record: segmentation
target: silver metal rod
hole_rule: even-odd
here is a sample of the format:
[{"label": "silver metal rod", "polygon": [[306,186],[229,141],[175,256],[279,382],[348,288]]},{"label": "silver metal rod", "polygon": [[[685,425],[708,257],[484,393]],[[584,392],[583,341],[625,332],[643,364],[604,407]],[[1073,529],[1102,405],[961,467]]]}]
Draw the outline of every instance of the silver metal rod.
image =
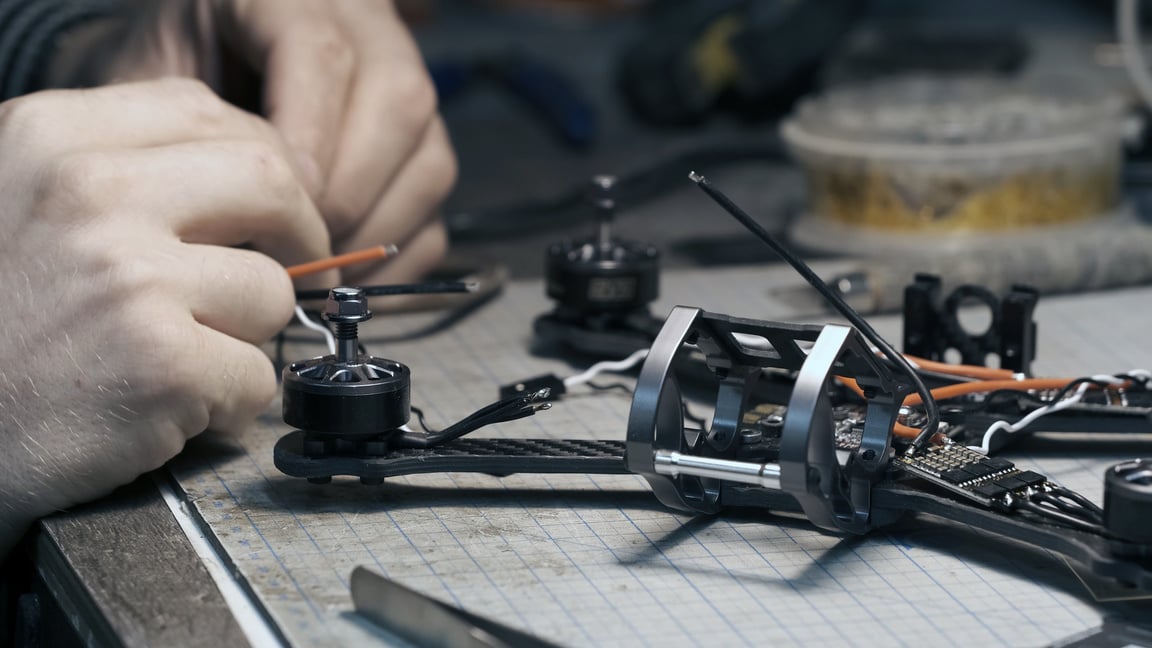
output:
[{"label": "silver metal rod", "polygon": [[762,464],[688,455],[673,451],[657,450],[654,457],[655,469],[656,473],[671,476],[688,475],[757,485],[771,489],[780,490],[780,468],[778,464],[766,463]]}]

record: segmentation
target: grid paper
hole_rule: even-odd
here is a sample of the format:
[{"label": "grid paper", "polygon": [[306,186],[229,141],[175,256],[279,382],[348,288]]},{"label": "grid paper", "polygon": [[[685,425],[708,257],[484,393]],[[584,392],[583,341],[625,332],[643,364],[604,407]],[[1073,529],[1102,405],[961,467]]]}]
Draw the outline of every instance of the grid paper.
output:
[{"label": "grid paper", "polygon": [[[1060,559],[938,521],[910,521],[863,538],[841,538],[818,532],[801,519],[744,514],[705,518],[676,513],[660,505],[641,478],[632,476],[516,475],[504,478],[465,474],[433,474],[394,479],[374,488],[346,478],[321,487],[280,474],[272,464],[272,446],[287,431],[275,404],[248,434],[236,439],[205,435],[171,466],[179,483],[236,568],[292,645],[360,645],[382,634],[352,613],[348,580],[353,567],[362,564],[421,592],[570,646],[788,645],[1042,645],[1098,625],[1103,613]],[[539,282],[514,282],[496,299],[449,327],[435,331],[438,314],[380,317],[362,326],[362,339],[374,355],[397,359],[412,369],[412,403],[425,408],[431,425],[447,424],[496,399],[497,385],[548,372],[569,375],[579,368],[528,353],[532,318],[550,308]],[[1122,305],[1149,303],[1150,289],[1041,302],[1038,373],[1077,375],[1152,365],[1139,311]],[[777,320],[797,315],[764,289],[789,275],[757,268],[664,275],[660,314],[672,303],[693,304],[729,314]],[[623,439],[630,400],[624,393],[574,391],[549,412],[476,432],[482,436]],[[1056,451],[1012,457],[1099,501],[1103,467],[1130,456],[1120,452],[1082,457]],[[292,349],[304,357],[322,353],[322,346],[306,340]],[[1092,336],[1099,314],[1109,313],[1106,339]],[[899,332],[893,317],[875,322],[889,336]]]}]

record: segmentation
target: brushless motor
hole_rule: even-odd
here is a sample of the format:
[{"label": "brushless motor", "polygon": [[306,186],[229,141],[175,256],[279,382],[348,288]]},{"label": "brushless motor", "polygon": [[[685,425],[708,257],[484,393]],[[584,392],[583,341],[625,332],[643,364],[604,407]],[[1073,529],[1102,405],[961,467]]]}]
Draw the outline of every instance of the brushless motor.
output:
[{"label": "brushless motor", "polygon": [[611,241],[606,244],[589,242],[573,242],[555,243],[548,249],[547,268],[547,295],[558,302],[561,308],[584,314],[623,313],[643,309],[658,296],[659,254],[654,246],[632,242]]},{"label": "brushless motor", "polygon": [[1137,543],[1152,543],[1152,459],[1145,458],[1121,463],[1111,467],[1105,474],[1104,511],[1104,524],[1109,533],[1121,539]]},{"label": "brushless motor", "polygon": [[638,349],[648,347],[661,324],[649,312],[648,305],[659,296],[659,252],[654,245],[617,239],[612,235],[612,223],[616,205],[614,196],[616,180],[610,176],[596,176],[591,181],[588,197],[598,214],[598,230],[595,236],[582,240],[553,243],[547,250],[545,270],[547,295],[557,302],[554,311],[537,318],[535,329],[538,337],[547,342],[560,344],[594,355],[623,357]]},{"label": "brushless motor", "polygon": [[615,177],[602,175],[592,178],[588,198],[598,212],[598,231],[595,239],[554,243],[548,248],[546,263],[547,293],[562,309],[581,314],[622,313],[643,309],[658,296],[659,276],[659,252],[653,245],[615,239],[612,234],[612,223],[615,211]]},{"label": "brushless motor", "polygon": [[283,373],[283,418],[287,424],[313,434],[345,438],[371,436],[397,430],[410,419],[410,372],[407,366],[395,361],[362,355],[351,363],[339,363],[332,355],[290,364]]},{"label": "brushless motor", "polygon": [[[357,288],[337,288],[332,290],[322,316],[332,329],[336,344],[335,354],[292,363],[283,372],[283,417],[286,423],[302,430],[318,442],[328,439],[353,439],[392,434],[407,422],[410,416],[410,371],[403,363],[371,356],[360,351],[357,331],[358,323],[371,317],[363,291]],[[317,453],[325,449],[317,447]]]}]

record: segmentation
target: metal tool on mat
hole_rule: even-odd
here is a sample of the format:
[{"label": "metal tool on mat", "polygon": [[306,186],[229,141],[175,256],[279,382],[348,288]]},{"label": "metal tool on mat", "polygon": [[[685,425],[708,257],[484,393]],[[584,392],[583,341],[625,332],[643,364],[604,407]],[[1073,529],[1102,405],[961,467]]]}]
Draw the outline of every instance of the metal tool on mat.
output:
[{"label": "metal tool on mat", "polygon": [[356,567],[351,574],[351,594],[356,611],[394,634],[417,645],[432,648],[558,648],[558,645],[495,621],[443,603],[362,567]]}]

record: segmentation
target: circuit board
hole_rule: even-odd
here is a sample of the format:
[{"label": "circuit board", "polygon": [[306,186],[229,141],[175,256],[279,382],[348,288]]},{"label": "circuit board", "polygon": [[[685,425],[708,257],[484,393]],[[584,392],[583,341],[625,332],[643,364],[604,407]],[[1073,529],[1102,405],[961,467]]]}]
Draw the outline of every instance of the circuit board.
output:
[{"label": "circuit board", "polygon": [[[862,442],[866,410],[866,406],[854,404],[845,404],[832,407],[832,417],[836,449],[849,451],[857,449]],[[761,403],[746,411],[741,420],[745,428],[760,432],[763,442],[771,448],[778,448],[784,420],[788,410],[787,406],[774,403]]]},{"label": "circuit board", "polygon": [[1007,508],[1012,497],[1044,491],[1053,486],[1046,477],[1034,471],[1018,469],[1012,461],[998,457],[989,457],[959,444],[951,444],[940,446],[931,446],[912,456],[901,455],[894,458],[894,465],[909,473],[947,490],[992,508]]}]

